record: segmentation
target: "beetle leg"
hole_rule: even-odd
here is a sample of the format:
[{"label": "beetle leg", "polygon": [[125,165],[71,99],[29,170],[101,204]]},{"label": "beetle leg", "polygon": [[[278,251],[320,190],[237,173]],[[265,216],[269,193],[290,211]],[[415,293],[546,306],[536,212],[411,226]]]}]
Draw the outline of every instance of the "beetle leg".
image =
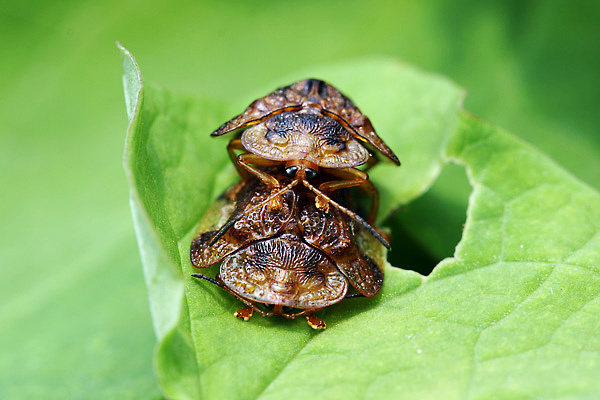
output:
[{"label": "beetle leg", "polygon": [[252,316],[254,311],[252,306],[248,305],[234,313],[234,316],[243,319],[244,321],[248,321]]},{"label": "beetle leg", "polygon": [[255,302],[250,301],[240,296],[226,287],[224,287],[227,291],[233,295],[246,305],[246,306],[239,310],[234,313],[234,316],[238,317],[246,321],[252,316],[254,311],[258,312],[264,317],[269,317],[275,314],[271,312],[267,312],[262,310],[257,306]]},{"label": "beetle leg", "polygon": [[250,164],[261,166],[274,166],[280,164],[280,161],[269,160],[251,153],[243,153],[237,156],[235,152],[237,150],[246,151],[242,144],[241,139],[232,139],[229,143],[227,149],[230,159],[235,166],[240,176],[244,179],[246,179],[253,175],[258,178],[266,184],[273,187],[278,187],[280,186],[279,182],[275,178]]},{"label": "beetle leg", "polygon": [[[260,166],[275,166],[282,163],[279,161],[269,160],[251,153],[242,153],[237,158],[237,164],[239,165],[253,175],[260,179],[263,183],[276,189],[280,188],[281,186],[279,181],[271,175],[256,167],[255,165]],[[279,210],[282,206],[281,197],[277,196],[272,199],[269,205],[270,210]]]},{"label": "beetle leg", "polygon": [[247,170],[243,169],[238,162],[238,157],[235,152],[235,150],[239,150],[246,151],[242,144],[241,139],[237,138],[238,139],[232,139],[229,143],[227,147],[228,154],[237,171],[240,176],[244,179],[248,178],[250,176]]},{"label": "beetle leg", "polygon": [[[369,224],[374,224],[376,219],[379,205],[379,196],[378,191],[374,184],[370,181],[367,173],[363,171],[353,168],[329,168],[325,171],[331,175],[340,179],[340,180],[325,182],[319,185],[319,190],[326,192],[359,186],[364,191],[369,194],[373,195],[371,206],[367,220]],[[316,206],[324,210],[322,203],[327,200],[316,198]]]},{"label": "beetle leg", "polygon": [[256,155],[251,153],[242,153],[237,157],[236,162],[239,166],[245,169],[246,171],[255,176],[269,186],[278,188],[280,185],[279,181],[269,174],[254,166],[254,165],[263,166],[276,166],[282,163],[279,161],[269,160]]},{"label": "beetle leg", "polygon": [[319,209],[326,213],[330,212],[329,211],[329,204],[328,200],[324,197],[319,195],[317,195],[315,199],[315,206]]},{"label": "beetle leg", "polygon": [[321,309],[306,309],[297,313],[291,314],[286,314],[288,313],[280,314],[284,317],[288,319],[294,319],[299,316],[305,315],[308,323],[313,329],[325,329],[326,325],[324,321],[320,318],[316,317],[317,316],[313,315]]},{"label": "beetle leg", "polygon": [[247,305],[234,313],[234,317],[235,316],[245,320],[243,321],[248,321],[255,311],[259,313],[264,317],[270,317],[277,314],[273,312],[267,312],[261,309],[254,303],[240,297],[236,295],[240,301],[244,302]]},{"label": "beetle leg", "polygon": [[296,317],[305,315],[307,312],[307,310],[302,310],[302,311],[295,313],[291,314],[287,313],[283,313],[280,315],[284,317],[287,319],[295,319]]},{"label": "beetle leg", "polygon": [[307,314],[306,317],[308,324],[314,329],[325,329],[326,325],[324,321],[320,318],[316,317],[315,315],[311,313],[312,314]]},{"label": "beetle leg", "polygon": [[234,316],[242,319],[247,322],[252,316],[254,311],[258,312],[263,316],[271,316],[273,313],[268,313],[264,311],[257,307],[255,302],[246,299],[240,296],[225,285],[223,283],[218,273],[216,279],[220,286],[239,300],[247,306],[240,309],[234,313]]}]

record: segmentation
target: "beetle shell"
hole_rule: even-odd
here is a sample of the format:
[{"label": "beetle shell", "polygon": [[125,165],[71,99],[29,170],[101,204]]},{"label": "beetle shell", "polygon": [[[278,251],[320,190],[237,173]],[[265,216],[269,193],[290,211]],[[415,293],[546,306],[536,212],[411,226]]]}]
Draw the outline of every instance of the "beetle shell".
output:
[{"label": "beetle shell", "polygon": [[[222,261],[217,279],[232,293],[251,302],[265,303],[302,309],[319,309],[341,301],[348,292],[348,282],[360,293],[369,297],[374,295],[380,290],[383,280],[383,269],[373,260],[382,246],[368,246],[364,244],[375,241],[363,228],[337,209],[332,207],[327,213],[315,206],[315,194],[302,186],[293,187],[282,194],[282,206],[272,210],[267,204],[272,188],[256,179],[240,183],[229,192],[228,204],[235,204],[225,224],[223,216],[218,223],[203,228],[209,231],[198,234],[191,245],[191,261],[196,268],[203,268]],[[211,244],[220,225],[232,225],[218,240]],[[291,179],[280,172],[277,176],[286,185]]]},{"label": "beetle shell", "polygon": [[271,160],[282,161],[298,159],[306,160],[321,167],[334,168],[354,167],[366,163],[369,158],[369,153],[355,138],[336,121],[314,112],[304,111],[298,112],[290,112],[276,115],[259,124],[246,129],[241,136],[242,145],[250,152]]},{"label": "beetle shell", "polygon": [[304,243],[295,235],[282,235],[282,236],[254,242],[240,250],[223,262],[219,275],[222,281],[232,292],[245,299],[260,303],[274,304],[301,309],[318,309],[337,303],[345,297],[348,287],[347,280],[344,276],[324,253]]},{"label": "beetle shell", "polygon": [[[358,141],[368,143],[398,165],[399,161],[397,157],[376,133],[369,119],[356,107],[352,101],[333,86],[323,81],[315,79],[306,79],[278,89],[264,97],[256,100],[242,113],[222,125],[211,134],[215,137],[239,129],[260,124],[280,114],[302,112],[316,114],[322,118],[328,120],[328,124],[337,123],[336,129],[332,131],[337,134],[335,141],[347,144],[351,142],[344,138],[343,130]],[[258,130],[264,135],[268,134],[270,127],[264,125]],[[249,140],[246,140],[245,148],[252,152],[251,148],[247,147]],[[258,136],[263,146],[268,143]],[[339,165],[333,167],[330,163],[330,167],[343,168]],[[301,117],[298,121],[307,122]],[[367,152],[364,148],[359,152]],[[310,134],[310,130],[303,133]]]}]

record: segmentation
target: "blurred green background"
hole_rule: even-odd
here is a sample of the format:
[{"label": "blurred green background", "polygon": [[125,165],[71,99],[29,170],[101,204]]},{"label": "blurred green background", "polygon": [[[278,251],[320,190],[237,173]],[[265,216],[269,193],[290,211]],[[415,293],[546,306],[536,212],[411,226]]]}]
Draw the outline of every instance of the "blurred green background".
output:
[{"label": "blurred green background", "polygon": [[[0,398],[161,398],[152,373],[153,334],[141,266],[129,211],[127,184],[121,163],[127,122],[121,84],[121,61],[114,42],[119,40],[136,55],[145,79],[179,91],[232,99],[243,109],[260,88],[286,83],[277,78],[316,64],[383,54],[401,59],[418,67],[447,76],[468,90],[464,108],[509,130],[543,150],[572,173],[595,188],[600,188],[600,2],[445,1],[427,2],[343,1],[263,2],[115,1],[90,0],[53,2],[5,1],[0,9],[0,164],[2,191],[0,199]],[[408,149],[394,149],[400,158]]]}]

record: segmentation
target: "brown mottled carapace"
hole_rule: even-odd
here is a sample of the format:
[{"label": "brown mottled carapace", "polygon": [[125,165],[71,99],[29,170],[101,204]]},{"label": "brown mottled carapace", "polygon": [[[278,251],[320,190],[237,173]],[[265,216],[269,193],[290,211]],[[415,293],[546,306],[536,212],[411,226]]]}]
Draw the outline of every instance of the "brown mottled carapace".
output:
[{"label": "brown mottled carapace", "polygon": [[[219,127],[212,135],[217,136],[243,129],[239,135],[230,141],[228,148],[229,156],[243,179],[255,176],[266,184],[276,188],[282,187],[280,180],[265,172],[263,167],[280,166],[290,175],[309,180],[320,171],[332,179],[322,182],[318,189],[324,192],[331,192],[350,187],[360,187],[367,193],[373,196],[372,206],[368,218],[369,223],[375,222],[378,206],[378,191],[369,179],[367,171],[355,168],[367,163],[367,169],[379,160],[369,152],[365,144],[380,152],[399,166],[398,158],[376,133],[369,119],[356,107],[352,101],[331,85],[321,80],[307,79],[279,89],[251,103],[245,111]],[[329,203],[321,196],[316,199],[317,206],[326,211]]]},{"label": "brown mottled carapace", "polygon": [[[305,314],[309,323],[313,328],[325,328],[325,323],[314,315],[317,311],[341,301],[347,296],[351,285],[356,292],[368,297],[373,296],[380,290],[383,280],[383,267],[374,261],[374,253],[380,253],[381,245],[364,246],[365,239],[376,242],[372,234],[363,224],[335,206],[324,212],[315,205],[315,193],[305,186],[292,183],[296,180],[274,169],[268,170],[281,181],[284,188],[280,194],[281,202],[277,208],[270,207],[274,189],[257,179],[242,181],[228,191],[226,195],[229,210],[223,225],[209,227],[207,232],[200,232],[192,242],[191,251],[191,261],[195,267],[202,268],[221,262],[220,269],[215,282],[247,305],[234,315],[247,320],[255,310],[265,316],[281,315],[290,319]],[[335,198],[336,204],[344,203],[341,194]],[[328,177],[316,177],[316,183]]]}]

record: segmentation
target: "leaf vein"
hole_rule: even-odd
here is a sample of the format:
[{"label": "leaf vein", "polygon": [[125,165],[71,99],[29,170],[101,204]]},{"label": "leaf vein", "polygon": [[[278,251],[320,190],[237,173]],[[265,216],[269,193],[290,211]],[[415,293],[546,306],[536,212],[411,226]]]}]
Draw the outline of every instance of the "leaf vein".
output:
[{"label": "leaf vein", "polygon": [[313,334],[301,345],[297,351],[293,353],[289,359],[285,362],[281,368],[256,396],[256,399],[259,399],[269,388],[282,374],[285,370],[296,357],[302,352],[315,336],[315,334]]}]

